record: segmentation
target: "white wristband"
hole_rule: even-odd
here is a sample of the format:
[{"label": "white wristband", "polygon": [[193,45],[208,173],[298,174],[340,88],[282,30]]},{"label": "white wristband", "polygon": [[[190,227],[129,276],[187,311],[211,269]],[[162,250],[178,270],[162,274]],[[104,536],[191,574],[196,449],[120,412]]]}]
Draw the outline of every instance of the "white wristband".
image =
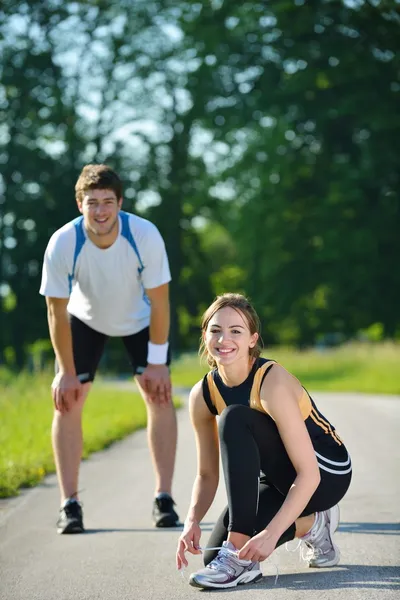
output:
[{"label": "white wristband", "polygon": [[149,341],[148,344],[148,348],[147,361],[149,364],[160,365],[166,364],[167,360],[167,356],[169,344],[167,341],[165,344],[155,344]]}]

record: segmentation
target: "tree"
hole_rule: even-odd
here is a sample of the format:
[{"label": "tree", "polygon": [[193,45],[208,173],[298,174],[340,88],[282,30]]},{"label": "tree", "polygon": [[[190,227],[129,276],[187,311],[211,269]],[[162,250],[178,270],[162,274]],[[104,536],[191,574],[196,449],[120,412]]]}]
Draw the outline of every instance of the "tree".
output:
[{"label": "tree", "polygon": [[[392,335],[400,327],[393,294],[400,284],[396,263],[399,252],[399,120],[396,109],[400,87],[398,80],[398,16],[390,3],[360,3],[324,2],[290,3],[281,1],[267,7],[260,3],[235,4],[227,2],[216,2],[202,10],[195,20],[182,19],[186,43],[196,48],[197,55],[209,68],[210,93],[201,125],[212,133],[215,146],[221,146],[225,156],[213,173],[222,197],[228,190],[232,198],[224,215],[224,222],[237,243],[240,266],[248,271],[247,290],[264,316],[271,340],[285,339],[303,344],[312,343],[318,335],[337,330],[349,336],[377,320],[383,323],[386,335]],[[221,218],[221,201],[215,218]]]}]

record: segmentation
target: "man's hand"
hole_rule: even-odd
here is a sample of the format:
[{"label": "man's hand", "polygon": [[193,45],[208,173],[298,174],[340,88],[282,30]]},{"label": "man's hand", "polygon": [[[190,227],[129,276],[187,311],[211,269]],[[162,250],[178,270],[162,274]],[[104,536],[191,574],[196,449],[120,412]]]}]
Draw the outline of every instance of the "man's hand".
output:
[{"label": "man's hand", "polygon": [[82,385],[76,375],[68,373],[64,373],[59,371],[54,378],[51,386],[52,396],[55,408],[62,413],[68,412],[72,404],[80,399],[82,392]]},{"label": "man's hand", "polygon": [[169,369],[167,365],[156,365],[148,364],[142,375],[140,377],[141,384],[145,391],[148,395],[149,401],[158,404],[168,404],[171,400],[171,383]]}]

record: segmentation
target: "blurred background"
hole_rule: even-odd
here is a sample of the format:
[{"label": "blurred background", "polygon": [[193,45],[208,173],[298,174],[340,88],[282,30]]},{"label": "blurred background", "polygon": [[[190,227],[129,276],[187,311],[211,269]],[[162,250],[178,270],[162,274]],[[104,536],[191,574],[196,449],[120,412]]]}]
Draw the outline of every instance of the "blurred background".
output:
[{"label": "blurred background", "polygon": [[[124,208],[154,221],[166,241],[172,273],[172,343],[175,354],[197,350],[200,315],[217,294],[230,290],[248,294],[262,317],[264,342],[297,348],[326,347],[357,339],[378,342],[400,339],[399,295],[400,291],[400,120],[399,1],[376,0],[276,0],[272,1],[88,0],[2,0],[0,14],[0,364],[12,370],[40,370],[51,356],[44,299],[38,294],[44,250],[52,233],[77,214],[73,187],[84,164],[106,162],[120,174],[124,182]],[[109,369],[120,368],[123,355],[112,344],[105,359]]]}]

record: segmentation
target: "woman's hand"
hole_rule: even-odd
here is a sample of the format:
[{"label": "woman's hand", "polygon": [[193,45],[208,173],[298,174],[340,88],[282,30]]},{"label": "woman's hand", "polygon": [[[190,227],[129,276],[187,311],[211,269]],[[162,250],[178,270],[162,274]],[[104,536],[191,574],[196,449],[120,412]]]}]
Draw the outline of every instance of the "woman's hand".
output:
[{"label": "woman's hand", "polygon": [[256,562],[261,562],[270,556],[275,549],[279,536],[273,535],[268,532],[268,530],[264,530],[256,535],[247,542],[240,551],[238,555],[238,559],[249,560]]},{"label": "woman's hand", "polygon": [[188,566],[188,563],[185,557],[185,551],[189,552],[192,554],[201,554],[201,550],[199,548],[200,543],[201,531],[199,524],[194,521],[189,522],[185,522],[184,529],[179,539],[176,555],[176,563],[178,570],[182,568],[182,566]]}]

